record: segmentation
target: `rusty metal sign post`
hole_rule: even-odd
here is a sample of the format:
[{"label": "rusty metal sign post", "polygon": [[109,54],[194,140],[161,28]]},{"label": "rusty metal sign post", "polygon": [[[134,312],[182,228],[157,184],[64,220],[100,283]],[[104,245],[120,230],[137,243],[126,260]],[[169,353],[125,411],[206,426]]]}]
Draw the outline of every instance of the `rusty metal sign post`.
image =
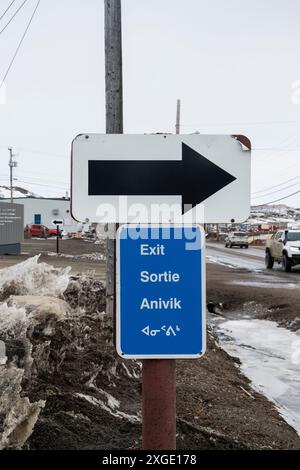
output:
[{"label": "rusty metal sign post", "polygon": [[138,225],[128,224],[120,227],[117,234],[116,250],[117,254],[116,273],[116,345],[118,354],[124,359],[143,359],[143,450],[174,450],[176,446],[176,359],[198,358],[204,353],[206,345],[205,298],[205,262],[204,243],[205,237],[201,227],[189,225]]},{"label": "rusty metal sign post", "polygon": [[142,438],[143,450],[176,450],[176,360],[165,360],[143,360],[143,405]]}]

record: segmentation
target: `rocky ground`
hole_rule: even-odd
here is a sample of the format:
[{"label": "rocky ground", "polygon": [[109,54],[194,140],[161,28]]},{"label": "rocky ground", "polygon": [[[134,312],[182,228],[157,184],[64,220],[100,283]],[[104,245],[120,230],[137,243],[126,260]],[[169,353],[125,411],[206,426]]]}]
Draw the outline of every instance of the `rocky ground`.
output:
[{"label": "rocky ground", "polygon": [[[113,325],[105,313],[104,287],[101,281],[86,273],[74,275],[67,267],[53,267],[35,258],[29,258],[22,265],[18,264],[0,271],[0,338],[5,344],[5,356],[0,356],[0,448],[48,449],[138,449],[141,445],[141,363],[133,361],[124,361],[116,355],[113,340]],[[208,335],[208,350],[203,359],[177,362],[177,444],[180,449],[300,449],[300,440],[297,434],[279,415],[274,405],[252,388],[248,380],[240,373],[237,361],[230,357],[220,347],[211,330]],[[243,304],[242,300],[247,292],[222,287],[222,276],[227,279],[226,267],[208,264],[208,297],[214,302],[226,302],[229,311]],[[272,306],[278,299],[267,297],[265,305]]]}]

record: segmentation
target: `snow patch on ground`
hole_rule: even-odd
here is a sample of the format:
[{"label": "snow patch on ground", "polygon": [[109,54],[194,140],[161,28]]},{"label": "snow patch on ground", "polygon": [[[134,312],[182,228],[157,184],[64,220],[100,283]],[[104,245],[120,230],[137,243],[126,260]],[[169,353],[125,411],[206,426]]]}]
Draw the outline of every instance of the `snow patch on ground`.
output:
[{"label": "snow patch on ground", "polygon": [[207,262],[229,267],[233,268],[238,266],[236,266],[230,263],[225,262],[225,261],[220,259],[218,256],[206,255],[206,258]]},{"label": "snow patch on ground", "polygon": [[289,424],[300,434],[300,382],[299,378],[300,368],[300,335],[280,327],[274,322],[267,320],[247,319],[229,320],[218,324],[216,328],[219,338],[220,344],[229,355],[240,358],[241,364],[240,369],[251,381],[255,389],[262,393],[275,403],[280,413]]},{"label": "snow patch on ground", "polygon": [[[96,406],[100,406],[103,409],[108,412],[112,415],[121,419],[125,419],[132,423],[140,423],[141,421],[140,417],[134,415],[130,415],[126,413],[124,413],[120,411],[114,411],[116,407],[116,401],[119,407],[119,402],[113,397],[110,395],[108,401],[107,399],[107,404],[93,396],[80,393],[76,393],[75,395],[80,398],[84,399],[90,403]],[[105,393],[106,398],[110,394]]]},{"label": "snow patch on ground", "polygon": [[[249,256],[245,257],[231,258],[228,254],[224,253],[220,253],[220,255],[215,254],[213,255],[206,254],[206,259],[208,263],[212,263],[236,269],[244,269],[248,271],[259,273],[262,272],[262,268],[256,264],[260,261],[253,262]],[[227,261],[228,258],[231,261]]]},{"label": "snow patch on ground", "polygon": [[48,252],[47,255],[49,256],[66,258],[73,259],[89,260],[94,261],[101,261],[106,259],[106,257],[104,254],[97,252],[83,254],[79,255],[75,255],[60,253],[58,254],[54,252]]},{"label": "snow patch on ground", "polygon": [[269,281],[252,281],[246,280],[248,281],[239,280],[229,281],[225,283],[231,285],[236,285],[263,288],[270,288],[274,289],[278,288],[283,289],[297,289],[300,285],[295,283],[290,283],[278,282],[273,279]]}]

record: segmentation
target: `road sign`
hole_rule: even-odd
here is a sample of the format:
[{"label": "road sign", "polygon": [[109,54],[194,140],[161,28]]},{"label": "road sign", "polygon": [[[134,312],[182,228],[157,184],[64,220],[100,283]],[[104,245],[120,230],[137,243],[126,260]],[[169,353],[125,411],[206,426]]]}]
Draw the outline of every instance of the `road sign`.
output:
[{"label": "road sign", "polygon": [[117,351],[123,358],[190,358],[199,357],[205,352],[205,319],[206,305],[205,301],[204,234],[200,226],[140,226],[124,225],[118,229],[117,246],[117,282],[116,286],[117,304]]},{"label": "road sign", "polygon": [[57,219],[52,221],[53,224],[56,225],[57,229],[56,242],[56,253],[59,254],[59,239],[61,235],[60,229],[60,225],[63,225],[64,221],[61,219]]},{"label": "road sign", "polygon": [[83,134],[75,138],[72,144],[72,176],[71,205],[73,217],[77,220],[84,220],[88,218],[90,222],[149,223],[194,223],[235,222],[244,221],[248,217],[250,209],[250,142],[244,136],[204,135],[116,135]]}]

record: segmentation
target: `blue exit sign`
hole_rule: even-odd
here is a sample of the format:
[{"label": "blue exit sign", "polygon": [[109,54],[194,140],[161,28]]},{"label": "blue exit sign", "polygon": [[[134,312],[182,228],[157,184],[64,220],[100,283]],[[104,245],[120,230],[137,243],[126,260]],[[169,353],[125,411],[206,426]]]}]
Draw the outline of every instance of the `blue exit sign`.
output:
[{"label": "blue exit sign", "polygon": [[131,359],[178,358],[198,358],[205,352],[206,340],[205,314],[206,310],[205,293],[205,256],[204,252],[205,238],[202,227],[189,225],[180,226],[124,225],[119,228],[117,236],[117,281],[116,285],[117,303],[116,325],[117,329],[117,351],[120,356]]}]

